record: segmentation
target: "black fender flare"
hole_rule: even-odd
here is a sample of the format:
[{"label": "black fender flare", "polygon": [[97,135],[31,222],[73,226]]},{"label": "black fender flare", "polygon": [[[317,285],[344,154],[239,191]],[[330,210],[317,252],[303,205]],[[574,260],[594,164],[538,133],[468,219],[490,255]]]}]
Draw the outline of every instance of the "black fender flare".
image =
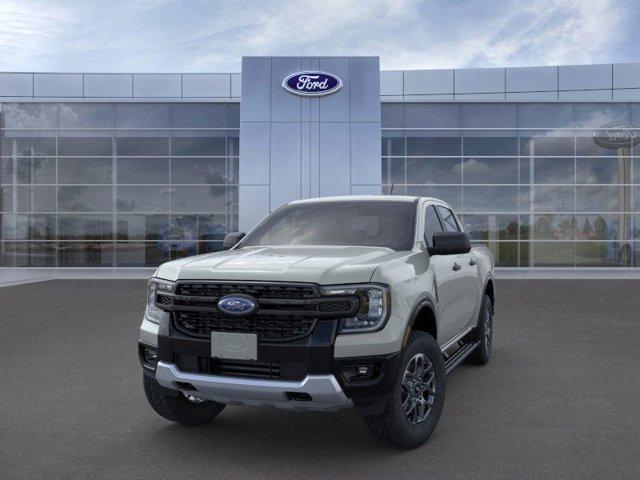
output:
[{"label": "black fender flare", "polygon": [[407,345],[409,337],[416,319],[419,313],[422,309],[426,307],[430,308],[433,313],[435,319],[436,327],[436,332],[438,328],[438,315],[436,305],[436,303],[430,294],[425,293],[419,296],[415,303],[410,315],[405,332],[403,339],[403,348]]}]

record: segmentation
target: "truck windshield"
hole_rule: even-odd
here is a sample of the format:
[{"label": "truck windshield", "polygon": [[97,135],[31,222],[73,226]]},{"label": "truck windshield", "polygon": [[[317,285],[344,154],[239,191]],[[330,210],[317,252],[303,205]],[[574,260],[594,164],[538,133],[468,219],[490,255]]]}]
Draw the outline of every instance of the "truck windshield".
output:
[{"label": "truck windshield", "polygon": [[242,241],[240,246],[323,245],[364,246],[386,247],[398,251],[410,250],[413,246],[416,205],[412,202],[390,201],[368,201],[325,202],[318,202],[287,205],[277,210]]}]

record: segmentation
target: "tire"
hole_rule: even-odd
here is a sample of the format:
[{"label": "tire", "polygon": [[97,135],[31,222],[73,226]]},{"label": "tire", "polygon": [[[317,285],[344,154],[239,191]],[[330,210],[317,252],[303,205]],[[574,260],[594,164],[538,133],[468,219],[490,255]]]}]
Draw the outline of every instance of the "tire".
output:
[{"label": "tire", "polygon": [[[445,392],[445,371],[443,357],[436,340],[430,335],[421,331],[413,331],[409,343],[402,354],[401,361],[397,370],[392,392],[386,410],[380,415],[364,417],[366,425],[373,436],[380,441],[395,446],[408,449],[420,446],[429,438],[436,426],[444,406]],[[431,366],[426,365],[424,379],[416,387],[418,392],[422,386],[427,388],[422,393],[414,393],[414,397],[409,397],[406,380],[411,380],[413,367],[416,357],[427,359]],[[418,414],[412,417],[411,412],[418,413],[411,410],[408,416],[403,408],[403,401],[408,407],[412,398],[419,398],[426,401],[424,413],[430,403],[430,409],[421,421]]]},{"label": "tire", "polygon": [[217,402],[203,400],[196,402],[189,400],[181,392],[177,396],[173,396],[164,394],[162,388],[154,378],[143,374],[143,382],[145,394],[148,401],[154,411],[167,420],[185,425],[192,426],[205,424],[209,422],[225,409],[225,405]]},{"label": "tire", "polygon": [[489,361],[491,353],[493,329],[493,310],[491,301],[488,295],[484,295],[479,315],[478,323],[474,333],[475,337],[480,343],[473,353],[468,358],[469,363],[480,365],[485,365]]}]

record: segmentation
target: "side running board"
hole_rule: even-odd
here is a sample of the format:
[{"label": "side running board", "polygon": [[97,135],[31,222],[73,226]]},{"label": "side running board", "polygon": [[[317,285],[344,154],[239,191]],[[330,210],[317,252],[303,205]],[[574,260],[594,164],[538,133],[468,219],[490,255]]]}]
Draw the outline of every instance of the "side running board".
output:
[{"label": "side running board", "polygon": [[454,353],[450,356],[445,355],[445,371],[447,375],[448,375],[473,352],[478,346],[480,342],[470,342],[464,344]]}]

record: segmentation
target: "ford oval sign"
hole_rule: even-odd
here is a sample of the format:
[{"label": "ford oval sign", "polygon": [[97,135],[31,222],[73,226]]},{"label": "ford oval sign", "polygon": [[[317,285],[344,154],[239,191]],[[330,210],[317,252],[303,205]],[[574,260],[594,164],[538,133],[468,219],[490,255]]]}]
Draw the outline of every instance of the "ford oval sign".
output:
[{"label": "ford oval sign", "polygon": [[640,126],[627,122],[613,122],[604,125],[597,130],[593,137],[595,143],[604,148],[612,149],[629,148],[640,143]]},{"label": "ford oval sign", "polygon": [[282,85],[284,89],[291,93],[302,96],[313,97],[328,95],[337,92],[342,87],[343,83],[340,78],[330,73],[319,71],[305,71],[289,74],[283,81]]},{"label": "ford oval sign", "polygon": [[257,302],[250,297],[238,295],[228,295],[221,298],[218,302],[217,307],[224,313],[230,315],[239,316],[248,315],[254,311],[257,307]]}]

